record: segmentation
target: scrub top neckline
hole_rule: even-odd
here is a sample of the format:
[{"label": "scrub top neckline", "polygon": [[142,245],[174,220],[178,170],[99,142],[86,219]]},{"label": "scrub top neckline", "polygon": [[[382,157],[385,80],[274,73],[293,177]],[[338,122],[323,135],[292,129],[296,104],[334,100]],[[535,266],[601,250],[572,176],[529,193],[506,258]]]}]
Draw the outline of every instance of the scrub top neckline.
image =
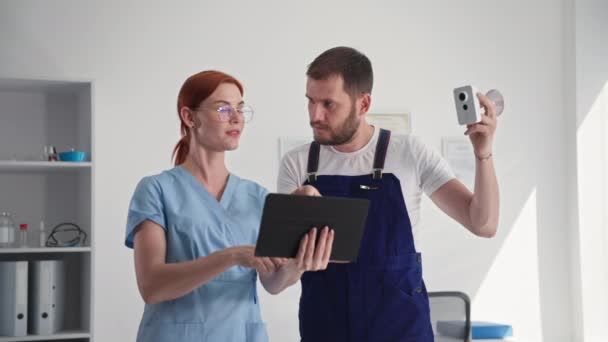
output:
[{"label": "scrub top neckline", "polygon": [[195,188],[199,189],[199,190],[204,196],[209,198],[213,202],[218,204],[225,209],[227,209],[229,205],[233,192],[236,180],[236,176],[229,172],[227,182],[224,190],[219,200],[219,202],[191,173],[180,165],[179,165],[174,168],[187,175],[186,176]]}]

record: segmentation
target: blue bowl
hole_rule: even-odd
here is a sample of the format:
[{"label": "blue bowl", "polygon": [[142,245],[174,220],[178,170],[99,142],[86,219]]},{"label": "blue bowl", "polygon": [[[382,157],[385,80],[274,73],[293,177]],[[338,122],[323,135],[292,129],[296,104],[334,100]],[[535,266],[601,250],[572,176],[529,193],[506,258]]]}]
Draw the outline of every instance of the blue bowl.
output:
[{"label": "blue bowl", "polygon": [[78,151],[69,151],[67,152],[60,152],[58,153],[58,157],[60,161],[73,162],[81,162],[85,161],[86,156],[86,152]]}]

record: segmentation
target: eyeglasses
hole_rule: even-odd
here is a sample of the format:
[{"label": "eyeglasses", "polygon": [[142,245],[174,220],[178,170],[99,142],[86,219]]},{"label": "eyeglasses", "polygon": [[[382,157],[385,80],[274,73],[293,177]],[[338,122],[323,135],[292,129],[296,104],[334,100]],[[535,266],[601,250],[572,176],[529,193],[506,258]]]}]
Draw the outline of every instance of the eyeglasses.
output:
[{"label": "eyeglasses", "polygon": [[245,105],[240,106],[236,109],[229,105],[222,105],[216,109],[218,116],[219,120],[223,122],[228,122],[232,118],[238,114],[243,120],[245,123],[250,121],[253,117],[254,112],[252,107]]},{"label": "eyeglasses", "polygon": [[87,233],[83,230],[77,224],[69,222],[65,222],[57,225],[53,228],[45,243],[45,247],[63,247],[82,246],[86,243],[87,237]]}]

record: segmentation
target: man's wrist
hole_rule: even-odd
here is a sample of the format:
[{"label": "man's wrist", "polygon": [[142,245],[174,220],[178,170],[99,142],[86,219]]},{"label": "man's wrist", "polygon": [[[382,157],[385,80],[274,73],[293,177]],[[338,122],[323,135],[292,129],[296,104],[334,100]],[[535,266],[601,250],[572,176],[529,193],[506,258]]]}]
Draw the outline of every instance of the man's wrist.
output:
[{"label": "man's wrist", "polygon": [[482,155],[475,153],[475,158],[479,161],[484,161],[489,160],[492,156],[493,155],[492,152],[488,152],[488,153]]}]

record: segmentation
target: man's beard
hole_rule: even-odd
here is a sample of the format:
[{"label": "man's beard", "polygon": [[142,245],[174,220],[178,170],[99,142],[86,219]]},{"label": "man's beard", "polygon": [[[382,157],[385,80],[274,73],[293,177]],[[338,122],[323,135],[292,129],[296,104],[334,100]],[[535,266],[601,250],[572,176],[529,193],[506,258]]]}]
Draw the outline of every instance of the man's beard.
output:
[{"label": "man's beard", "polygon": [[[357,120],[356,108],[353,106],[352,110],[347,118],[337,132],[330,132],[330,137],[325,139],[315,136],[314,139],[316,142],[322,145],[327,145],[336,146],[345,144],[351,141],[357,130],[359,125],[359,120]],[[311,127],[315,124],[311,123]]]}]

